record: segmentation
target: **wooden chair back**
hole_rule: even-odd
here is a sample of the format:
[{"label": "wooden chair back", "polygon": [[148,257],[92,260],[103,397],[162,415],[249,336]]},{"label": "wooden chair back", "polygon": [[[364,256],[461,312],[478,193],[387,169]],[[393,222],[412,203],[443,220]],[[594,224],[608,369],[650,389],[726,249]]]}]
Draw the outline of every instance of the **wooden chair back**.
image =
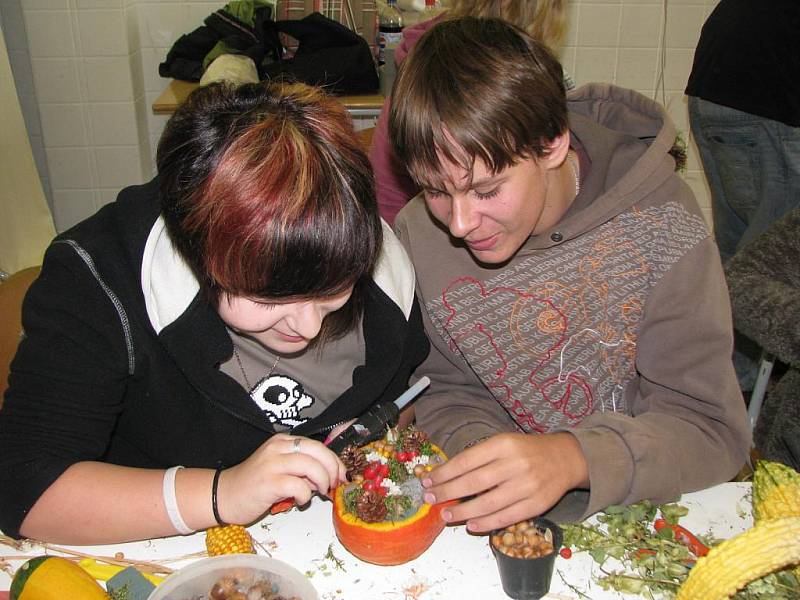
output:
[{"label": "wooden chair back", "polygon": [[0,408],[2,408],[4,391],[7,389],[10,364],[16,352],[22,334],[21,315],[21,308],[24,297],[30,285],[39,276],[40,266],[25,269],[14,274],[0,284]]}]

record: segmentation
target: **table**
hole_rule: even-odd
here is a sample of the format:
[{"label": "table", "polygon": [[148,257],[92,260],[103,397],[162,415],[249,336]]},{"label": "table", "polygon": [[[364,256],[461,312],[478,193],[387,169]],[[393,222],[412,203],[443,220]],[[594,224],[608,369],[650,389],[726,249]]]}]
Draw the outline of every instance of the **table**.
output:
[{"label": "table", "polygon": [[[485,537],[468,534],[463,526],[447,527],[425,554],[413,561],[396,567],[381,567],[365,563],[349,554],[339,543],[333,530],[330,503],[315,498],[305,511],[296,510],[272,516],[248,529],[260,546],[259,553],[269,552],[273,557],[285,561],[306,574],[319,593],[321,600],[369,600],[498,599],[506,598],[502,590],[496,566]],[[751,483],[726,483],[684,496],[680,502],[689,508],[689,514],[681,520],[682,524],[699,534],[709,534],[719,538],[729,538],[752,526],[750,493]],[[175,568],[196,560],[185,556],[205,550],[203,533],[184,537],[175,537],[134,543],[74,548],[93,555],[113,556],[117,552],[123,552],[127,558],[156,562]],[[594,600],[629,600],[633,597],[603,590],[591,581],[598,567],[586,553],[575,553],[571,559],[557,558],[550,593],[545,597],[554,600],[578,599],[578,595],[565,584],[561,577]],[[4,556],[42,554],[41,548],[28,548],[21,551],[0,544],[0,567]],[[0,590],[8,590],[10,583],[10,576],[0,570]],[[335,557],[343,562],[341,571],[332,560],[324,558],[330,548]],[[22,562],[22,558],[8,561],[15,570]]]},{"label": "table", "polygon": [[[198,87],[198,83],[173,79],[153,103],[152,108],[154,114],[171,114],[182,104],[191,92]],[[380,92],[374,94],[339,96],[338,98],[344,105],[353,117],[378,117],[385,98]]]}]

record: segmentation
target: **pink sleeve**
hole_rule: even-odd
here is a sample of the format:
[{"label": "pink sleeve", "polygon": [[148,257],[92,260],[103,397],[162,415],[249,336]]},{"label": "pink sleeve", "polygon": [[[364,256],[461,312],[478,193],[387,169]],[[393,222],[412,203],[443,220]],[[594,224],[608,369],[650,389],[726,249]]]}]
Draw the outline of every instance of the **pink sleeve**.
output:
[{"label": "pink sleeve", "polygon": [[380,215],[392,226],[396,216],[406,203],[417,194],[419,190],[405,168],[393,152],[388,136],[388,124],[389,104],[388,99],[384,104],[380,115],[376,124],[369,155],[375,175],[377,199]]},{"label": "pink sleeve", "polygon": [[[397,214],[420,191],[406,169],[393,152],[388,135],[389,103],[388,98],[384,103],[376,125],[370,150],[370,158],[375,176],[378,205],[381,216],[392,226]],[[444,18],[443,13],[431,20],[423,21],[404,29],[402,41],[395,54],[398,64],[402,62],[419,38],[429,29]]]}]

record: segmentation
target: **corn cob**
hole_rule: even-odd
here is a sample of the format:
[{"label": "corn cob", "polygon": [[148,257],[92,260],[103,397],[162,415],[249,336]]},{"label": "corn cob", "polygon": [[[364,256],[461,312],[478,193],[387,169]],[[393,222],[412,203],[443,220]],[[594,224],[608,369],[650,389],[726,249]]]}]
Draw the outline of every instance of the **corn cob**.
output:
[{"label": "corn cob", "polygon": [[769,519],[791,516],[800,516],[800,474],[789,467],[776,462],[764,461],[758,461],[754,474],[753,489],[753,515],[756,524]]},{"label": "corn cob", "polygon": [[206,547],[209,556],[215,556],[227,554],[248,553],[255,553],[252,538],[246,529],[239,525],[225,525],[227,526],[214,527],[207,530],[206,535]]},{"label": "corn cob", "polygon": [[698,559],[697,563],[691,570],[688,577],[677,593],[676,600],[719,600],[729,598],[748,583],[784,567],[800,562],[800,517],[786,517],[765,521],[743,533],[712,548],[707,556]]}]

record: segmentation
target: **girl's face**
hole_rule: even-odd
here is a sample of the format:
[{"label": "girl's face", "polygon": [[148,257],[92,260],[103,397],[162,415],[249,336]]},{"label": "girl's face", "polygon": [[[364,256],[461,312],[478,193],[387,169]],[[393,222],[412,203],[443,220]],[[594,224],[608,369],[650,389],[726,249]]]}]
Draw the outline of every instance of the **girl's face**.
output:
[{"label": "girl's face", "polygon": [[253,338],[272,351],[281,354],[291,354],[304,350],[319,333],[324,318],[329,314],[341,308],[349,299],[353,291],[352,287],[340,294],[322,298],[291,302],[277,302],[223,294],[218,310],[223,321],[233,330]]}]

